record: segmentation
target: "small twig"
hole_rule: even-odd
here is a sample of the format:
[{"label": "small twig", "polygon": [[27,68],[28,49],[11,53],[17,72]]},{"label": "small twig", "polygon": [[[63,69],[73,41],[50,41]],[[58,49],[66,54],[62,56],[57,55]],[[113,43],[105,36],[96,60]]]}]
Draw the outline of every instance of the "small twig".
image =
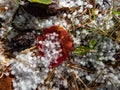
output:
[{"label": "small twig", "polygon": [[0,78],[2,78],[4,74],[2,73],[1,72]]},{"label": "small twig", "polygon": [[94,53],[98,51],[99,50],[90,50],[88,51]]},{"label": "small twig", "polygon": [[79,69],[80,70],[89,72],[94,73],[96,71],[90,70],[89,69],[84,67],[80,67],[80,66],[68,63],[67,66],[73,69]]},{"label": "small twig", "polygon": [[103,75],[104,69],[101,70],[101,71],[97,76],[93,82],[93,86],[97,85],[96,84],[97,79],[100,77],[101,77],[102,73]]},{"label": "small twig", "polygon": [[80,78],[75,72],[73,69],[73,72],[78,80],[82,83],[85,88],[85,90],[89,90],[91,89],[87,87],[87,86]]},{"label": "small twig", "polygon": [[93,6],[95,10],[96,7],[96,0],[93,0]]},{"label": "small twig", "polygon": [[[70,83],[71,82],[67,80],[67,83],[70,89],[70,90],[74,90]],[[62,74],[57,71],[61,78],[61,79],[66,80],[63,76],[64,75],[60,75]]]},{"label": "small twig", "polygon": [[74,90],[79,90],[77,82],[75,78],[75,76],[74,72],[72,72],[74,83],[75,81],[76,89]]},{"label": "small twig", "polygon": [[80,17],[85,14],[86,14],[87,10],[86,8],[81,14],[77,15],[76,16],[76,17]]},{"label": "small twig", "polygon": [[117,87],[114,83],[110,78],[111,77],[106,78],[109,80],[114,87],[115,89]]},{"label": "small twig", "polygon": [[75,29],[75,23],[73,15],[72,17],[72,31],[76,30]]},{"label": "small twig", "polygon": [[38,46],[32,46],[34,47],[30,47],[29,49],[26,49],[20,52],[20,54],[23,54],[33,50]]},{"label": "small twig", "polygon": [[49,73],[47,78],[46,78],[44,83],[45,85],[50,83],[50,81],[51,81],[53,76],[56,69],[56,68],[57,67],[53,68],[51,72]]}]

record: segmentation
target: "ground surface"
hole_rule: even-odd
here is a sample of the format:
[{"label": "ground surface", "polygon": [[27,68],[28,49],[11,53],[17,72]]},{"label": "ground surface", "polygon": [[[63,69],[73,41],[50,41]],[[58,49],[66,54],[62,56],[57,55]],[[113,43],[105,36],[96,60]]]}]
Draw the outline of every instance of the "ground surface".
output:
[{"label": "ground surface", "polygon": [[120,88],[120,0],[53,0],[52,4],[46,6],[39,4],[35,4],[27,2],[23,0],[0,0],[0,90],[119,90]]}]

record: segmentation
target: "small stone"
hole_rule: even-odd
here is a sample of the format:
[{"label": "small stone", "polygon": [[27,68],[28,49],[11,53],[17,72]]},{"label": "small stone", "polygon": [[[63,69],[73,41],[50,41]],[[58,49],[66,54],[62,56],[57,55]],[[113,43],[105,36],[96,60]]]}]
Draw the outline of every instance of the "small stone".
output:
[{"label": "small stone", "polygon": [[34,16],[38,17],[43,18],[56,15],[58,12],[58,8],[57,1],[56,0],[52,0],[52,3],[48,5],[41,4],[37,3],[33,3],[29,2],[29,3],[23,6],[26,11],[27,12]]},{"label": "small stone", "polygon": [[27,32],[23,32],[19,34],[12,38],[9,44],[10,44],[11,50],[12,52],[17,51],[18,51],[18,52],[26,49],[31,47],[32,45],[33,43],[34,45],[35,38],[35,34],[31,31],[32,32],[28,31]]}]

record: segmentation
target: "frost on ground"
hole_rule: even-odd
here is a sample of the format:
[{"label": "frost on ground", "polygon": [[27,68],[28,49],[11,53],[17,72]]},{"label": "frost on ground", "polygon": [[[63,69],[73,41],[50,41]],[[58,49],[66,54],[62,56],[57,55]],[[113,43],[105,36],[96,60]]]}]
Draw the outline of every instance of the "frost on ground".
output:
[{"label": "frost on ground", "polygon": [[[0,0],[0,80],[5,76],[12,76],[11,82],[12,84],[13,90],[73,90],[77,90],[86,88],[92,90],[119,90],[120,88],[120,33],[120,28],[119,24],[120,24],[119,16],[114,10],[114,4],[118,1],[108,0],[58,0],[56,4],[54,0],[48,11],[43,11],[43,13],[46,13],[45,18],[42,13],[38,16],[32,7],[33,4],[26,4],[25,0]],[[44,35],[43,33],[45,28],[49,28],[52,26],[58,26],[58,32],[61,32],[59,28],[61,27],[66,30],[62,34],[54,32]],[[29,33],[33,34],[30,36],[26,34],[25,35],[22,33],[30,30],[34,31]],[[49,67],[52,62],[59,64],[55,67]],[[71,37],[71,39],[63,39],[68,33]],[[60,63],[56,60],[62,56]],[[13,38],[15,39],[15,43],[11,43]],[[42,7],[37,6],[37,10]],[[66,56],[62,55],[63,51]],[[27,8],[31,5],[31,9]],[[68,41],[72,39],[72,45],[70,41]],[[17,39],[14,38],[18,35]],[[30,14],[34,12],[36,14]],[[0,90],[4,90],[1,88],[0,86]],[[36,37],[40,35],[39,38]],[[32,40],[29,38],[31,36]],[[0,82],[1,86],[3,84]],[[51,6],[53,10],[51,10]],[[72,51],[72,47],[74,48]]]}]

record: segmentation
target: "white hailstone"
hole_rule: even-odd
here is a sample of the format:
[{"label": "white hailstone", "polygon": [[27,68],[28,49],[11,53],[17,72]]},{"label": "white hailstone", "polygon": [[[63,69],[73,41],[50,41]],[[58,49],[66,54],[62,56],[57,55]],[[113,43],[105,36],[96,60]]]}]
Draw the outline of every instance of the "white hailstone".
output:
[{"label": "white hailstone", "polygon": [[68,14],[67,18],[68,16],[69,20],[71,18],[71,14]]},{"label": "white hailstone", "polygon": [[105,45],[104,44],[103,49],[106,49],[108,47]]},{"label": "white hailstone", "polygon": [[96,10],[94,11],[95,15],[98,15],[99,11],[98,9],[94,9]]},{"label": "white hailstone", "polygon": [[15,75],[16,72],[13,70],[11,72],[12,75]]},{"label": "white hailstone", "polygon": [[80,31],[76,31],[76,34],[79,35],[80,35]]},{"label": "white hailstone", "polygon": [[46,73],[43,77],[45,80],[47,77]]},{"label": "white hailstone", "polygon": [[103,58],[105,59],[103,60],[108,61],[109,60],[107,56]]},{"label": "white hailstone", "polygon": [[64,22],[62,23],[63,27],[66,27],[68,25],[66,24],[68,23]]},{"label": "white hailstone", "polygon": [[93,5],[89,4],[85,7],[91,8],[89,9],[93,8]]},{"label": "white hailstone", "polygon": [[116,45],[116,49],[119,49],[120,47],[119,45]]},{"label": "white hailstone", "polygon": [[39,44],[42,44],[44,42],[40,41],[39,40]]},{"label": "white hailstone", "polygon": [[112,78],[114,77],[114,74],[113,73],[109,73],[108,76]]},{"label": "white hailstone", "polygon": [[74,7],[75,6],[75,2],[74,1],[70,1],[69,6],[70,7]]},{"label": "white hailstone", "polygon": [[60,25],[60,22],[56,21],[58,22],[55,22],[55,25]]},{"label": "white hailstone", "polygon": [[48,28],[48,27],[52,26],[52,21],[50,20],[46,20],[44,27]]},{"label": "white hailstone", "polygon": [[91,27],[97,27],[94,25],[97,25],[96,21],[94,20],[93,19],[89,25]]},{"label": "white hailstone", "polygon": [[98,54],[101,56],[103,56],[103,53],[101,52]]},{"label": "white hailstone", "polygon": [[24,1],[20,1],[20,5],[25,5],[25,2]]},{"label": "white hailstone", "polygon": [[6,13],[5,17],[9,17],[13,14],[12,13],[8,13],[10,12]]},{"label": "white hailstone", "polygon": [[23,71],[27,72],[28,70],[28,68],[24,67],[23,66]]},{"label": "white hailstone", "polygon": [[36,90],[37,86],[35,83],[32,87],[34,89],[32,90]]},{"label": "white hailstone", "polygon": [[2,54],[0,57],[1,62],[2,61],[5,62],[5,58]]},{"label": "white hailstone", "polygon": [[31,62],[32,64],[33,57],[31,56],[26,57],[26,60],[24,61],[28,60],[30,64]]},{"label": "white hailstone", "polygon": [[45,72],[48,73],[50,71],[47,69],[45,69]]},{"label": "white hailstone", "polygon": [[24,66],[24,64],[22,63],[17,62],[17,64],[16,62],[17,66],[21,67],[22,69]]},{"label": "white hailstone", "polygon": [[17,83],[15,81],[12,83],[14,88],[17,87]]},{"label": "white hailstone", "polygon": [[62,66],[65,67],[65,63],[62,63]]},{"label": "white hailstone", "polygon": [[83,20],[85,20],[89,18],[89,15],[85,15],[81,18],[83,18]]},{"label": "white hailstone", "polygon": [[105,66],[103,62],[98,62],[99,64],[100,65],[104,67]]},{"label": "white hailstone", "polygon": [[101,21],[104,16],[101,14],[98,14],[98,17]]},{"label": "white hailstone", "polygon": [[106,26],[107,31],[109,29],[110,29],[111,26],[108,24]]},{"label": "white hailstone", "polygon": [[84,12],[83,11],[83,7],[79,7],[81,8],[77,11],[80,13]]},{"label": "white hailstone", "polygon": [[37,78],[37,79],[36,83],[39,84],[41,83],[41,78]]},{"label": "white hailstone", "polygon": [[14,90],[18,90],[20,89],[15,87]]},{"label": "white hailstone", "polygon": [[115,77],[111,77],[115,80],[113,81],[118,81],[118,77],[117,76],[113,76]]},{"label": "white hailstone", "polygon": [[51,87],[53,86],[53,82],[52,81],[49,83]]},{"label": "white hailstone", "polygon": [[46,47],[50,46],[50,42],[47,43],[47,41],[45,45]]},{"label": "white hailstone", "polygon": [[66,17],[68,15],[65,13],[64,12],[63,17]]},{"label": "white hailstone", "polygon": [[82,33],[83,33],[87,35],[90,33],[86,30],[84,29],[83,28]]},{"label": "white hailstone", "polygon": [[75,11],[75,13],[74,11],[72,15],[75,17],[77,15],[77,11]]},{"label": "white hailstone", "polygon": [[57,36],[58,36],[58,34],[54,32],[50,35]]},{"label": "white hailstone", "polygon": [[110,59],[113,61],[115,61],[115,58],[113,57]]},{"label": "white hailstone", "polygon": [[59,48],[60,46],[60,42],[56,41],[55,43],[54,41],[55,45],[57,45]]},{"label": "white hailstone", "polygon": [[27,90],[27,89],[26,85],[21,85],[21,90]]},{"label": "white hailstone", "polygon": [[63,80],[63,84],[66,89],[68,86],[67,80]]},{"label": "white hailstone", "polygon": [[90,81],[92,81],[91,77],[90,76],[86,76],[86,79]]},{"label": "white hailstone", "polygon": [[14,27],[8,27],[8,30],[10,30]]},{"label": "white hailstone", "polygon": [[[35,64],[33,64],[32,67],[35,68],[38,66]],[[29,69],[28,68],[28,70],[29,70]]]},{"label": "white hailstone", "polygon": [[4,18],[6,17],[2,14],[0,14],[0,18],[6,19]]},{"label": "white hailstone", "polygon": [[75,74],[78,74],[78,71],[77,70],[73,72],[77,73]]},{"label": "white hailstone", "polygon": [[77,25],[81,22],[78,21],[80,20],[76,18],[75,21],[75,25]]},{"label": "white hailstone", "polygon": [[96,0],[96,4],[98,4],[103,5],[103,0]]},{"label": "white hailstone", "polygon": [[61,76],[58,74],[57,75],[57,76],[60,80]]},{"label": "white hailstone", "polygon": [[42,62],[43,61],[46,59],[44,57],[40,57]]},{"label": "white hailstone", "polygon": [[77,5],[82,6],[83,5],[83,1],[79,0],[77,0],[76,4],[77,2]]},{"label": "white hailstone", "polygon": [[50,39],[54,40],[55,38],[54,34],[53,36],[50,37]]},{"label": "white hailstone", "polygon": [[59,7],[62,7],[60,8],[65,7],[69,7],[69,4],[64,1],[60,1],[62,2],[59,2]]},{"label": "white hailstone", "polygon": [[66,70],[68,71],[66,72],[71,73],[71,70],[69,69]]},{"label": "white hailstone", "polygon": [[80,64],[82,64],[84,67],[85,63],[86,62],[81,61]]},{"label": "white hailstone", "polygon": [[59,70],[58,70],[53,73],[58,74]]},{"label": "white hailstone", "polygon": [[82,4],[86,5],[89,3],[85,2]]},{"label": "white hailstone", "polygon": [[15,79],[12,79],[12,83],[15,83],[16,82]]},{"label": "white hailstone", "polygon": [[80,39],[76,38],[73,38],[74,43],[78,45],[80,44]]},{"label": "white hailstone", "polygon": [[109,23],[110,27],[114,26],[114,21],[113,20],[109,20],[108,25]]}]

